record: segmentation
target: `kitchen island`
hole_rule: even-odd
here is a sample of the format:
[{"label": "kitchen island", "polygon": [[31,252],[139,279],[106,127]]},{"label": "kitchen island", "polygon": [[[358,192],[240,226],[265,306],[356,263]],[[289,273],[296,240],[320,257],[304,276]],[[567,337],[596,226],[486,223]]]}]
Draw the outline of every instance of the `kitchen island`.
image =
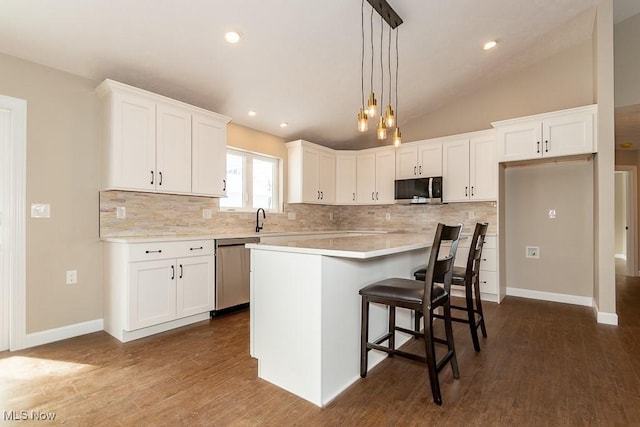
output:
[{"label": "kitchen island", "polygon": [[[361,300],[357,291],[370,283],[390,277],[412,278],[412,272],[425,265],[432,240],[432,235],[398,234],[386,234],[304,240],[291,240],[268,244],[247,244],[251,251],[251,355],[258,359],[258,376],[319,406],[324,406],[359,378]],[[380,337],[386,333],[388,308],[372,304],[370,314],[370,338]],[[397,309],[397,326],[409,327],[413,326],[413,313],[403,309]],[[371,351],[369,361],[370,368],[380,362],[387,354]],[[397,346],[401,345],[409,336],[398,332],[396,336]]]}]

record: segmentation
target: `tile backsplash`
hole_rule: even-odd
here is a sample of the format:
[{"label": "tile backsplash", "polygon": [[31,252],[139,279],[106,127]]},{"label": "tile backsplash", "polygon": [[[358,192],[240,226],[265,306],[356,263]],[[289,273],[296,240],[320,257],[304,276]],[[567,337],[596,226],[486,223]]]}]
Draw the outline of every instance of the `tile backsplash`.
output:
[{"label": "tile backsplash", "polygon": [[[256,212],[220,212],[218,198],[120,191],[102,191],[100,195],[100,237],[135,237],[250,233],[255,230]],[[263,232],[355,230],[403,231],[410,232],[431,232],[439,221],[449,224],[461,222],[465,224],[465,232],[472,232],[475,222],[487,220],[490,224],[489,233],[496,233],[497,211],[494,202],[470,202],[439,205],[329,206],[302,204],[285,204],[283,213],[267,213]],[[115,210],[119,207],[125,207],[126,218],[118,219]],[[203,218],[203,209],[211,209],[211,218]],[[296,219],[289,219],[293,214]]]}]

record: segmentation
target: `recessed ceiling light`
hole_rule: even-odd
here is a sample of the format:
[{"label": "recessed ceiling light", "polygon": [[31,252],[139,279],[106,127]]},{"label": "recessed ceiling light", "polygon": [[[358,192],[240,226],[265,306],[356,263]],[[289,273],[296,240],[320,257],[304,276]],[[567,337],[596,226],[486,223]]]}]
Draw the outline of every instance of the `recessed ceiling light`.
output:
[{"label": "recessed ceiling light", "polygon": [[483,47],[484,50],[489,50],[497,46],[497,42],[496,40],[492,40],[487,42],[486,42]]},{"label": "recessed ceiling light", "polygon": [[288,125],[288,123],[286,122],[282,122],[280,125],[281,128],[286,128]]},{"label": "recessed ceiling light", "polygon": [[252,110],[251,110],[247,112],[249,113],[247,114],[251,117],[257,116],[255,115],[257,114],[256,111]]},{"label": "recessed ceiling light", "polygon": [[235,31],[228,31],[230,32],[226,32],[224,36],[226,41],[229,43],[234,44],[239,42],[241,38],[241,36],[239,32]]}]

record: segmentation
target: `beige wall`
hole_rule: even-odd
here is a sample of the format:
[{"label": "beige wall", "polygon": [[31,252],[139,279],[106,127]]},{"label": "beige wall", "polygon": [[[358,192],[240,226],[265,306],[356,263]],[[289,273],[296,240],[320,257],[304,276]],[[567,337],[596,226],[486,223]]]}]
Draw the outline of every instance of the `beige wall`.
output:
[{"label": "beige wall", "polygon": [[[506,246],[503,254],[506,260],[506,276],[508,287],[588,297],[593,296],[593,271],[585,266],[591,265],[593,258],[593,190],[590,184],[593,180],[593,161],[583,161],[570,163],[557,163],[523,167],[507,168],[505,172],[506,213],[505,222]],[[540,259],[531,259],[525,257],[525,246],[539,246]],[[548,219],[548,209],[556,209],[557,219]]]},{"label": "beige wall", "polygon": [[590,104],[594,103],[592,66],[593,62],[591,41],[587,41],[550,57],[543,61],[526,68],[470,95],[448,104],[444,107],[412,121],[403,126],[403,138],[407,141],[412,141],[492,128],[490,122]]},{"label": "beige wall", "polygon": [[640,13],[616,25],[614,35],[615,39],[615,107],[640,104],[640,50],[638,47],[638,40],[640,40]]},{"label": "beige wall", "polygon": [[[93,92],[94,82],[12,57],[0,54],[0,93],[27,100],[27,213],[31,203],[51,203],[51,219],[26,219],[26,330],[30,333],[102,318],[102,249],[98,237],[98,224],[96,213],[100,175],[97,102]],[[65,270],[78,270],[78,285],[65,285]]]}]

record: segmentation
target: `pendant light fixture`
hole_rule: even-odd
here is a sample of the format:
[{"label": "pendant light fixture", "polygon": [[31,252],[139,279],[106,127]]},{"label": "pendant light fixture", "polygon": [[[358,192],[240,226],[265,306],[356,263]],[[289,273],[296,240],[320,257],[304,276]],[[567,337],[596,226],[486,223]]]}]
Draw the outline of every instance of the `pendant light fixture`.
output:
[{"label": "pendant light fixture", "polygon": [[[397,147],[401,142],[401,134],[398,125],[398,96],[397,92],[398,86],[398,36],[397,27],[404,22],[385,0],[366,0],[372,6],[370,18],[370,35],[371,57],[370,82],[370,93],[365,107],[364,84],[365,35],[364,26],[364,0],[362,0],[361,11],[361,41],[362,45],[361,56],[361,106],[357,115],[357,127],[359,132],[366,132],[369,126],[367,121],[378,116],[378,105],[374,89],[374,65],[375,59],[373,17],[374,9],[380,16],[380,68],[381,72],[380,79],[381,88],[380,97],[380,105],[382,109],[385,104],[384,99],[384,57],[383,52],[385,29],[383,19],[388,25],[388,50],[387,55],[388,77],[388,102],[384,111],[380,111],[380,116],[377,122],[376,131],[377,140],[386,140],[389,132],[394,128],[392,142]],[[395,84],[395,113],[393,107],[393,96],[391,53],[391,30],[395,30],[396,65]]]}]

